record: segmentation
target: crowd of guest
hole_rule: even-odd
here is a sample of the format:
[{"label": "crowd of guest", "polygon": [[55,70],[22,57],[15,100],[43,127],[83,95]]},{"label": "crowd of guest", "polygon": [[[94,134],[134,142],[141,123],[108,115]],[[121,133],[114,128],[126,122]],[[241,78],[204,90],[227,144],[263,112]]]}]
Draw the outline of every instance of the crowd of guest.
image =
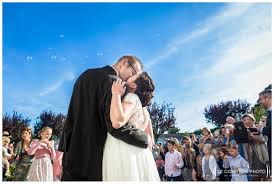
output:
[{"label": "crowd of guest", "polygon": [[158,145],[160,153],[156,161],[157,166],[161,180],[166,181],[264,181],[271,180],[271,130],[272,96],[271,89],[267,89],[259,94],[259,102],[263,107],[267,109],[267,116],[262,116],[258,123],[252,113],[247,113],[241,116],[237,112],[234,116],[227,116],[224,126],[220,127],[218,133],[212,132],[206,127],[202,128],[202,135],[195,135],[194,133],[184,137],[181,143],[175,138],[166,139],[164,144],[160,143]]}]

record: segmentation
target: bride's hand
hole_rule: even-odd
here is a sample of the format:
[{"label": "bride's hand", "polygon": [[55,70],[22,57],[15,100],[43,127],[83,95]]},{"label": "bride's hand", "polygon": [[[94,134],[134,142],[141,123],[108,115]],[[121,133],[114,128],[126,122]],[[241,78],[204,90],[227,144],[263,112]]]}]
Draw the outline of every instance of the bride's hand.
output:
[{"label": "bride's hand", "polygon": [[118,95],[122,96],[125,92],[126,88],[125,83],[127,82],[123,82],[121,79],[117,79],[117,80],[113,82],[112,87],[112,94],[114,95]]}]

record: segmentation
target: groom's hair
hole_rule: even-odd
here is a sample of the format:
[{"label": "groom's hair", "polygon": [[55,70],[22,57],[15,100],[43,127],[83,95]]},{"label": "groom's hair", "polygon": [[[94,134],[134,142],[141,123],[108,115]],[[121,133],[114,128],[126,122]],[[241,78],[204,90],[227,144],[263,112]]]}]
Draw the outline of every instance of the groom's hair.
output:
[{"label": "groom's hair", "polygon": [[268,89],[263,91],[258,95],[261,95],[265,97],[268,97],[272,98],[272,90],[270,89]]},{"label": "groom's hair", "polygon": [[122,56],[122,57],[118,59],[117,63],[119,63],[125,60],[131,64],[133,64],[131,65],[138,63],[136,62],[140,63],[141,67],[141,69],[143,69],[143,65],[139,58],[135,57],[137,56],[129,55],[124,55],[126,56]]}]

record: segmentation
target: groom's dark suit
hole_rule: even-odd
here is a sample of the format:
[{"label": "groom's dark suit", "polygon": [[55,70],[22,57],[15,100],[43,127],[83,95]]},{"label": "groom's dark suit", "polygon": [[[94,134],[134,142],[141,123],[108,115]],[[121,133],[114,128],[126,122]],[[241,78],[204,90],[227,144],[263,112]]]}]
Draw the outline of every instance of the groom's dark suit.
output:
[{"label": "groom's dark suit", "polygon": [[106,140],[107,132],[108,132],[115,137],[129,144],[143,148],[147,148],[148,145],[146,133],[127,124],[123,127],[119,129],[114,129],[111,124],[110,117],[111,90],[113,79],[109,75],[117,75],[114,69],[107,65],[106,67],[94,69],[90,69],[84,72],[78,79],[75,84],[68,111],[66,122],[65,122],[59,146],[60,151],[64,152],[63,161],[63,173],[62,180],[67,181],[102,181],[102,161],[104,145]]},{"label": "groom's dark suit", "polygon": [[268,152],[270,162],[270,166],[271,168],[272,158],[272,145],[271,147],[272,143],[272,127],[271,129],[272,125],[272,110],[267,110],[267,117],[266,128],[265,126],[262,130],[262,134],[267,136],[268,138],[267,144]]}]

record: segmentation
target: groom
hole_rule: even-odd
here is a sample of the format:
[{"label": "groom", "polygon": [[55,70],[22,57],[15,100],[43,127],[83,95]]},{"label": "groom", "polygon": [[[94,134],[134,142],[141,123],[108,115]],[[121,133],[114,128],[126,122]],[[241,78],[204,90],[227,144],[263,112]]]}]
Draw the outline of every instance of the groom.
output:
[{"label": "groom", "polygon": [[115,77],[110,76],[116,76],[125,81],[132,76],[141,73],[142,69],[140,60],[134,56],[123,56],[112,66],[106,66],[102,68],[89,69],[79,76],[75,84],[68,111],[66,122],[65,122],[59,146],[59,150],[64,152],[63,161],[63,170],[62,181],[102,181],[102,161],[104,145],[106,140],[107,132],[116,138],[121,140],[129,144],[142,148],[147,148],[148,144],[147,135],[146,133],[127,124],[119,129],[114,129],[111,124],[110,116],[111,90],[112,83]]}]

